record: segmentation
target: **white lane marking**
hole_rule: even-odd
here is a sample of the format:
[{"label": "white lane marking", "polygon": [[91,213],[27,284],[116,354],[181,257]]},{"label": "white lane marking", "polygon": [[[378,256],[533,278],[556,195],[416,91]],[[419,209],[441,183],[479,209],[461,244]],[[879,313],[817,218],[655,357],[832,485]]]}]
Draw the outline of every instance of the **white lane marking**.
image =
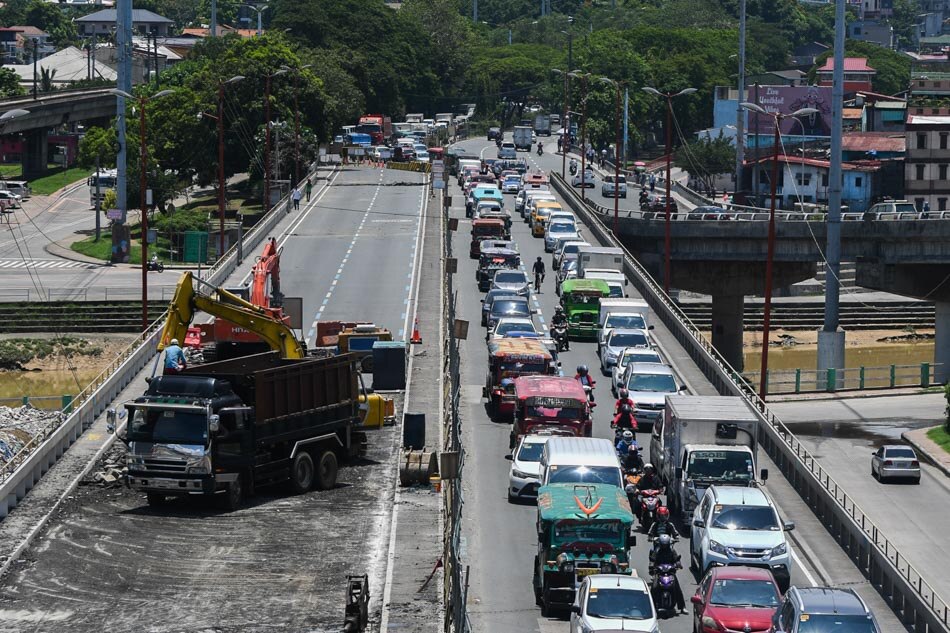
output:
[{"label": "white lane marking", "polygon": [[795,549],[790,547],[791,556],[795,561],[798,567],[806,577],[808,581],[812,587],[818,586],[818,583],[814,577],[810,572],[800,557],[796,554]]}]

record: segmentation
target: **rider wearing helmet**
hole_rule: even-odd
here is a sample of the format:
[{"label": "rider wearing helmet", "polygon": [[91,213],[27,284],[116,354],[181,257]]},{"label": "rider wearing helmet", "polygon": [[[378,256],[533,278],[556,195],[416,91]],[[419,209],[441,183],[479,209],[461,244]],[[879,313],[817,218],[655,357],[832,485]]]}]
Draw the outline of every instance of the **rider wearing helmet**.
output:
[{"label": "rider wearing helmet", "polygon": [[643,467],[643,463],[639,447],[635,441],[635,439],[629,447],[627,454],[623,457],[621,465],[625,472],[640,471]]},{"label": "rider wearing helmet", "polygon": [[564,350],[570,350],[570,345],[569,338],[567,334],[568,320],[563,308],[560,304],[555,307],[555,312],[552,318],[550,330],[552,339],[558,339],[553,331],[558,328],[563,328],[563,342]]},{"label": "rider wearing helmet", "polygon": [[671,514],[668,507],[664,506],[660,506],[657,511],[656,520],[651,526],[647,536],[648,540],[654,539],[667,533],[674,541],[679,539],[679,535],[671,519]]},{"label": "rider wearing helmet", "polygon": [[634,443],[634,435],[629,429],[622,432],[621,438],[617,443],[615,447],[618,455],[622,456],[626,455],[629,451],[630,446]]},{"label": "rider wearing helmet", "polygon": [[624,406],[627,405],[630,415],[630,426],[633,430],[637,430],[637,425],[636,421],[633,417],[633,412],[635,409],[635,403],[629,396],[629,391],[625,386],[621,386],[618,392],[618,398],[615,404],[615,416],[617,416],[624,410]]},{"label": "rider wearing helmet", "polygon": [[[655,550],[655,554],[649,568],[650,575],[654,575],[656,566],[665,564],[675,566],[681,568],[680,556],[673,548],[673,540],[669,534],[662,534],[658,539]],[[674,583],[672,589],[673,597],[677,608],[680,613],[685,613],[685,602],[682,591],[677,579],[674,574]]]},{"label": "rider wearing helmet", "polygon": [[646,463],[644,466],[644,473],[637,486],[639,490],[662,490],[663,486],[659,476],[656,474],[655,469],[652,463]]},{"label": "rider wearing helmet", "polygon": [[579,365],[577,368],[577,373],[574,378],[583,386],[591,387],[590,388],[589,396],[592,403],[594,400],[593,390],[595,386],[595,382],[589,374],[589,370],[587,365]]}]

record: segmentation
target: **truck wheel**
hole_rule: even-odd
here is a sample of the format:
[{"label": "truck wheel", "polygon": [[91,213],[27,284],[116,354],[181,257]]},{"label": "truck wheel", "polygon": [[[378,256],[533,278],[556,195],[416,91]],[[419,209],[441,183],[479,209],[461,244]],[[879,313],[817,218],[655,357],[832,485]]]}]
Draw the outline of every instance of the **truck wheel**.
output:
[{"label": "truck wheel", "polygon": [[240,508],[243,497],[243,490],[240,475],[239,477],[229,484],[226,492],[223,496],[223,500],[222,501],[224,509],[230,512],[236,511]]},{"label": "truck wheel", "polygon": [[338,462],[335,454],[331,451],[324,451],[320,456],[318,461],[316,475],[316,487],[320,490],[327,490],[335,487],[337,478],[338,466]]},{"label": "truck wheel", "polygon": [[164,494],[152,492],[148,492],[146,496],[148,505],[154,507],[160,506],[164,504],[166,500],[166,496]]},{"label": "truck wheel", "polygon": [[311,455],[305,451],[301,451],[294,458],[291,465],[290,474],[290,485],[291,489],[294,494],[302,494],[308,491],[313,486],[314,480],[314,465]]}]

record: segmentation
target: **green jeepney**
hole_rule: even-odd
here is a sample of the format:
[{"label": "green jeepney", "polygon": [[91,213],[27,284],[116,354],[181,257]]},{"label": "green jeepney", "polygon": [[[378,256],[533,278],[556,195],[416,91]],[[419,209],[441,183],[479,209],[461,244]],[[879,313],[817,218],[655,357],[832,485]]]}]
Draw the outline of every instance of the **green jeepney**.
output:
[{"label": "green jeepney", "polygon": [[598,279],[566,279],[561,286],[561,303],[564,308],[568,321],[568,335],[570,340],[597,340],[599,329],[600,298],[610,297],[610,289],[605,281]]},{"label": "green jeepney", "polygon": [[631,532],[634,520],[625,491],[619,487],[603,484],[550,484],[538,490],[537,516],[538,551],[535,558],[533,580],[536,601],[541,607],[543,615],[547,616],[553,608],[570,608],[574,601],[576,589],[586,575],[605,573],[631,574],[628,549],[635,545],[636,538]]}]

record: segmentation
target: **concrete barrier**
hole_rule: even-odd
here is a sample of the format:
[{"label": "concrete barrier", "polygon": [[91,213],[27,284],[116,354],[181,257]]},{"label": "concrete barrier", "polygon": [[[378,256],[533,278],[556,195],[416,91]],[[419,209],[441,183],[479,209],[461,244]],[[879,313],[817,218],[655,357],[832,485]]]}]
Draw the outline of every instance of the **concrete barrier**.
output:
[{"label": "concrete barrier", "polygon": [[[758,397],[754,391],[720,355],[635,258],[628,252],[625,257],[624,272],[649,305],[720,394],[743,397],[759,415],[762,430],[759,434],[759,443],[853,562],[889,604],[902,621],[918,633],[950,633],[950,607],[935,591],[785,425]],[[584,202],[558,174],[552,174],[550,182],[602,243],[623,248],[603,223],[595,205]]]}]

